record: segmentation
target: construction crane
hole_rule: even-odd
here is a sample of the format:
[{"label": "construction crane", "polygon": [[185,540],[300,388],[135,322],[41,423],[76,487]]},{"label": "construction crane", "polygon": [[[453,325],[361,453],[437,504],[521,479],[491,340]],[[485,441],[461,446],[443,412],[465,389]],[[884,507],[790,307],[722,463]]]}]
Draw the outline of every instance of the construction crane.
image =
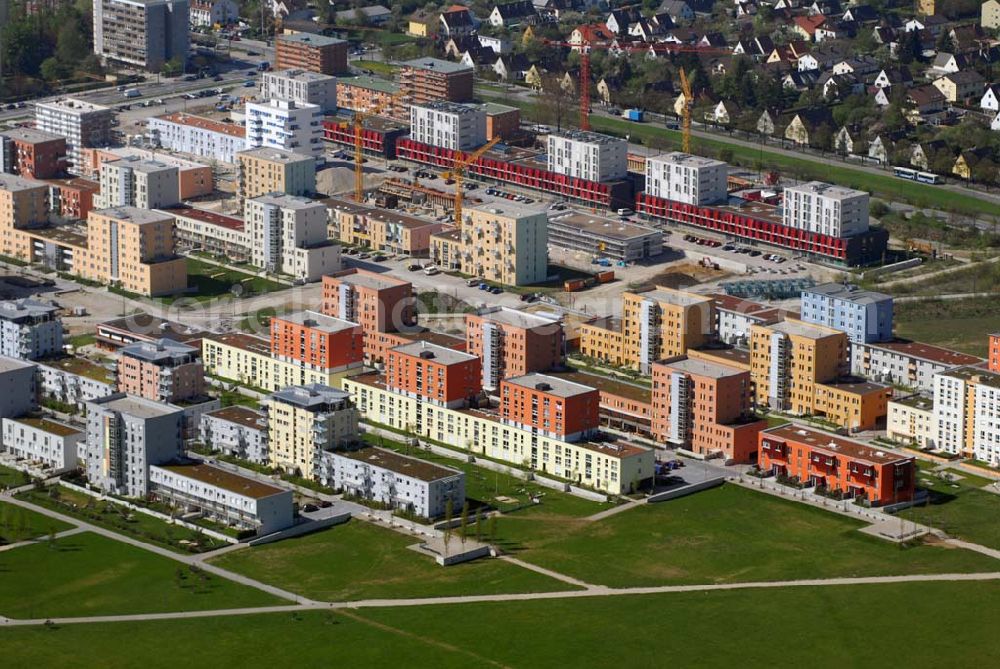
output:
[{"label": "construction crane", "polygon": [[693,100],[693,95],[689,80],[683,67],[678,69],[684,99],[682,117],[682,151],[685,153],[690,153],[691,147],[691,115]]},{"label": "construction crane", "polygon": [[549,40],[544,40],[545,45],[559,47],[567,47],[580,51],[580,79],[579,83],[580,103],[580,114],[579,127],[583,130],[590,130],[589,116],[590,112],[590,54],[592,49],[601,49],[606,50],[614,48],[627,52],[652,52],[670,55],[682,53],[688,53],[712,55],[732,55],[731,50],[715,47],[703,47],[679,44],[673,42],[632,44],[619,44],[603,41],[598,42],[585,40],[579,43]]},{"label": "construction crane", "polygon": [[480,147],[471,153],[463,155],[461,158],[456,158],[450,174],[455,183],[454,216],[454,222],[457,227],[461,228],[462,222],[463,184],[465,173],[465,169],[498,143],[502,138],[498,136],[490,140],[484,145]]}]

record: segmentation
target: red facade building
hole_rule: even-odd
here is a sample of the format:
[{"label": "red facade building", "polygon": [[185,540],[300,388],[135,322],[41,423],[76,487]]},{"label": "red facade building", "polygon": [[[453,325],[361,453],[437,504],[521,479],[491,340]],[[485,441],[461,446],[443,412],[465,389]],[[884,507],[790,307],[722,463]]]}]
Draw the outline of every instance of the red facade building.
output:
[{"label": "red facade building", "polygon": [[458,408],[466,405],[481,392],[481,369],[479,357],[423,341],[417,341],[389,349],[386,354],[385,373],[386,388],[445,407]]},{"label": "red facade building", "polygon": [[333,372],[361,364],[363,357],[363,340],[361,326],[356,323],[310,311],[304,311],[293,314],[271,318],[271,352],[279,360],[298,362],[323,371]]},{"label": "red facade building", "polygon": [[600,396],[597,389],[557,377],[540,374],[530,374],[503,380],[500,386],[500,415],[503,422],[564,441],[577,441],[585,439],[598,429],[600,422]]}]

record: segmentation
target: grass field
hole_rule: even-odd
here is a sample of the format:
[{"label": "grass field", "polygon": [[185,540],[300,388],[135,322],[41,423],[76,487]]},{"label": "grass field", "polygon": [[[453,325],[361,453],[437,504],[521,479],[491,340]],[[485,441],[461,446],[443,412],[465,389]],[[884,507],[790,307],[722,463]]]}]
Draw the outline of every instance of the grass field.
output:
[{"label": "grass field", "polygon": [[996,307],[998,297],[985,297],[950,301],[932,300],[917,302],[897,302],[894,307],[895,312],[894,319],[896,334],[901,337],[957,350],[974,355],[985,357],[988,351],[988,333],[1000,331],[1000,314]]},{"label": "grass field", "polygon": [[211,299],[224,295],[230,295],[234,285],[241,285],[244,291],[243,296],[253,295],[271,292],[288,288],[286,285],[249,274],[229,269],[189,257],[187,258],[188,286],[197,290],[185,296],[199,301]]},{"label": "grass field", "polygon": [[[995,632],[1000,620],[995,602],[1000,595],[1000,582],[926,583],[691,593],[581,599],[274,614],[205,619],[0,629],[0,645],[10,666],[79,666],[82,658],[98,658],[105,669],[133,668],[141,653],[143,666],[152,669],[246,666],[327,666],[333,654],[340,666],[475,667],[629,667],[633,666],[762,667],[788,666],[794,656],[808,656],[807,666],[821,668],[907,666],[995,666],[1000,660]],[[163,646],[164,639],[183,639],[165,652],[147,652]],[[806,641],[800,652],[791,642],[797,637]]]},{"label": "grass field", "polygon": [[59,520],[48,517],[31,510],[0,501],[0,545],[46,536],[51,532],[60,532],[71,528],[72,526]]},{"label": "grass field", "polygon": [[99,500],[64,487],[58,487],[58,498],[52,497],[49,488],[42,490],[30,490],[18,494],[18,498],[113,531],[178,552],[187,553],[209,551],[228,544],[178,525],[172,525],[160,519],[143,513],[131,511],[119,505]]},{"label": "grass field", "polygon": [[[309,597],[326,601],[341,601],[374,598],[431,597],[464,594],[484,594],[567,590],[573,587],[526,569],[497,560],[479,560],[445,568],[438,565],[430,558],[409,550],[407,546],[418,543],[418,539],[353,519],[345,524],[299,538],[226,554],[212,561],[215,565]],[[460,541],[455,536],[453,546],[457,547]]]},{"label": "grass field", "polygon": [[928,490],[930,495],[929,504],[903,511],[900,515],[905,518],[940,529],[955,537],[994,548],[1000,549],[1000,496],[980,489],[984,486],[992,484],[990,480],[960,471],[946,470],[961,479],[948,482],[927,469],[921,469],[916,485]]},{"label": "grass field", "polygon": [[263,606],[284,603],[275,597],[203,572],[194,573],[189,567],[164,557],[91,533],[82,533],[56,540],[54,547],[43,543],[0,552],[0,615],[18,618],[29,618],[215,609],[219,608]]},{"label": "grass field", "polygon": [[4,490],[10,488],[19,486],[26,483],[24,474],[14,469],[2,466],[0,466],[0,490]]},{"label": "grass field", "polygon": [[594,523],[554,514],[542,506],[502,517],[498,522],[496,543],[522,559],[592,583],[615,587],[626,586],[795,579],[836,576],[869,576],[890,574],[986,571],[998,568],[996,562],[975,553],[925,545],[902,548],[855,531],[862,523],[826,511],[735,486],[727,485],[666,503],[643,505]]}]

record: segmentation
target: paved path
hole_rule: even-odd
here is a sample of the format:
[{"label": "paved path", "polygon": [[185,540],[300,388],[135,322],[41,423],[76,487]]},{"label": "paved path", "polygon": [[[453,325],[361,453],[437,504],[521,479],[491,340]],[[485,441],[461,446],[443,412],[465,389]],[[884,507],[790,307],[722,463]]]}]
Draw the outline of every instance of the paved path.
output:
[{"label": "paved path", "polygon": [[588,521],[598,521],[618,514],[636,507],[647,503],[647,498],[641,498],[643,499],[632,500],[614,507],[599,512],[585,518]]},{"label": "paved path", "polygon": [[[35,538],[0,546],[0,552],[11,550],[16,548],[29,546],[34,544],[47,542],[50,538],[46,535]],[[59,539],[81,533],[87,531],[84,527],[75,527],[55,534],[55,539]]]},{"label": "paved path", "polygon": [[586,582],[572,577],[519,559],[509,555],[501,555],[498,559],[505,561],[565,583],[591,590],[603,587],[592,584]]}]

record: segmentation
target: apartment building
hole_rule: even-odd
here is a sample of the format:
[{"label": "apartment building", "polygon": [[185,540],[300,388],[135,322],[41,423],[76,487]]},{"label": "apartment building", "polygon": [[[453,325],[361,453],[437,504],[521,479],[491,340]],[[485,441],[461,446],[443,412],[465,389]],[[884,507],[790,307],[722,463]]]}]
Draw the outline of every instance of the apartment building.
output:
[{"label": "apartment building", "polygon": [[341,267],[340,246],[329,241],[327,234],[327,209],[322,203],[305,198],[281,193],[274,193],[246,200],[244,228],[250,243],[250,263],[271,273],[285,274],[306,282],[317,282],[325,274],[339,271]]},{"label": "apartment building", "polygon": [[207,335],[202,340],[202,356],[206,374],[216,376],[268,392],[273,392],[289,386],[315,384],[339,386],[343,377],[361,371],[360,355],[358,363],[342,368],[329,369],[310,365],[299,360],[274,358],[270,339],[241,333],[229,333],[218,335]]},{"label": "apartment building", "polygon": [[36,365],[26,361],[10,357],[0,356],[0,418],[16,418],[25,415],[37,407]]},{"label": "apartment building", "polygon": [[465,316],[466,351],[482,359],[482,387],[488,390],[498,389],[502,379],[522,376],[536,372],[545,372],[562,364],[566,345],[562,323],[557,320],[505,307],[490,307]]},{"label": "apartment building", "polygon": [[988,360],[988,369],[993,372],[1000,372],[1000,333],[994,333],[989,335]]},{"label": "apartment building", "polygon": [[480,108],[484,111],[486,119],[486,141],[499,137],[503,140],[510,140],[516,138],[521,131],[520,125],[521,121],[520,108],[492,102],[481,103]]},{"label": "apartment building", "polygon": [[286,529],[294,524],[293,491],[243,476],[210,464],[190,462],[169,463],[149,466],[149,490],[152,497],[177,509],[181,515],[196,513],[219,524],[263,536]]},{"label": "apartment building", "polygon": [[537,207],[505,202],[463,208],[462,228],[431,235],[431,257],[441,269],[456,270],[469,275],[502,284],[519,286],[544,282],[548,277],[548,217],[546,211]]},{"label": "apartment building", "polygon": [[138,342],[124,346],[119,351],[117,370],[118,391],[160,402],[171,403],[190,399],[203,395],[205,387],[203,366],[200,360],[200,351],[193,347],[168,339],[159,339],[154,342]]},{"label": "apartment building", "polygon": [[2,418],[2,439],[0,450],[14,457],[36,465],[45,470],[50,476],[77,469],[78,459],[77,453],[79,444],[85,439],[85,433],[78,429],[62,423],[45,418],[19,417],[19,418]]},{"label": "apartment building", "polygon": [[403,100],[399,92],[399,87],[396,83],[380,78],[365,75],[348,78],[340,78],[337,83],[337,103],[340,108],[355,111],[369,113],[378,113],[384,116],[398,120],[405,120],[409,118],[408,103]]},{"label": "apartment building", "polygon": [[481,391],[481,360],[476,356],[449,348],[423,341],[416,341],[389,349],[386,354],[385,371],[385,386],[390,390],[440,406],[452,408],[467,405],[471,398],[478,396]]},{"label": "apartment building", "polygon": [[780,321],[785,316],[782,310],[748,300],[720,293],[709,295],[715,303],[715,332],[718,339],[725,344],[748,344],[751,327],[756,324],[765,325]]},{"label": "apartment building", "polygon": [[416,325],[415,303],[412,286],[409,282],[387,275],[356,268],[346,270],[323,276],[323,292],[322,313],[344,320],[359,323],[362,329],[365,361],[370,364],[382,361],[383,351],[378,333],[391,333],[414,329]]},{"label": "apartment building", "polygon": [[332,486],[348,495],[379,503],[388,508],[431,520],[443,517],[450,501],[452,509],[462,509],[465,503],[465,473],[459,470],[431,463],[386,449],[367,447],[361,449],[332,453],[334,477]]},{"label": "apartment building", "polygon": [[348,43],[343,40],[313,33],[279,34],[275,40],[275,70],[300,69],[327,75],[336,75],[349,71],[347,60]]},{"label": "apartment building", "polygon": [[89,483],[106,493],[131,497],[145,498],[149,491],[149,469],[151,465],[163,464],[179,458],[183,453],[182,422],[183,410],[139,397],[117,393],[87,402],[87,426],[85,450],[86,472]]},{"label": "apartment building", "polygon": [[80,149],[107,146],[112,143],[112,123],[115,113],[112,108],[71,98],[65,98],[52,101],[35,103],[35,129],[64,137],[66,141],[68,169],[73,174],[79,174],[77,166],[82,163]]},{"label": "apartment building", "polygon": [[803,290],[801,296],[801,320],[834,328],[846,332],[851,343],[855,344],[888,341],[892,339],[893,323],[893,297],[887,294],[864,290],[850,284],[834,283],[826,283]]},{"label": "apartment building", "polygon": [[225,257],[234,262],[249,262],[252,248],[244,219],[226,215],[217,212],[182,205],[165,211],[174,218],[177,247],[186,249],[197,250]]},{"label": "apartment building", "polygon": [[58,315],[58,308],[51,304],[28,298],[0,301],[0,356],[30,360],[63,354],[63,325]]},{"label": "apartment building", "polygon": [[236,154],[246,148],[246,126],[230,123],[226,123],[181,112],[177,112],[150,118],[147,122],[147,137],[159,147],[229,164],[236,163]]},{"label": "apartment building", "polygon": [[629,492],[652,477],[654,461],[652,450],[625,441],[609,442],[565,442],[502,422],[497,412],[482,408],[446,407],[391,388],[373,373],[344,379],[343,386],[354,398],[362,416],[369,421],[385,425],[491,458],[559,476],[574,483],[615,495]]},{"label": "apartment building", "polygon": [[758,419],[751,411],[752,397],[752,382],[750,372],[699,357],[681,356],[654,363],[652,367],[652,418],[651,429],[654,439],[671,444],[705,457],[722,457],[727,463],[752,463],[756,458],[758,433],[767,426],[766,421]]},{"label": "apartment building", "polygon": [[100,149],[83,149],[82,154],[84,163],[81,171],[88,177],[95,176],[99,181],[102,164],[125,159],[135,161],[145,160],[176,168],[178,180],[178,196],[181,201],[211,194],[214,189],[214,178],[212,166],[186,159],[161,151],[155,151],[126,146]]},{"label": "apartment building", "polygon": [[267,417],[269,466],[319,480],[329,486],[333,478],[333,469],[330,452],[357,443],[360,414],[347,392],[319,384],[285,388],[270,395],[262,404]]},{"label": "apartment building", "polygon": [[761,470],[790,477],[795,477],[811,486],[821,487],[854,498],[866,499],[873,507],[906,502],[913,499],[916,469],[914,459],[878,449],[867,444],[796,425],[787,424],[762,431],[759,435],[759,466]]},{"label": "apartment building", "polygon": [[7,128],[0,133],[0,171],[18,175],[33,179],[53,179],[63,174],[67,167],[67,141],[65,137],[51,132],[24,127]]},{"label": "apartment building", "polygon": [[334,113],[337,109],[337,77],[301,69],[287,69],[263,72],[261,84],[261,98],[267,100],[288,100],[300,105],[316,105],[322,113]]},{"label": "apartment building", "polygon": [[465,64],[427,57],[401,62],[397,78],[400,94],[411,104],[421,104],[437,100],[456,102],[472,102],[473,95],[474,68]]},{"label": "apartment building", "polygon": [[324,111],[318,105],[299,103],[292,100],[271,99],[266,102],[247,102],[245,118],[246,132],[246,148],[251,149],[260,147],[285,150],[300,154],[311,156],[321,163],[324,153],[322,120]]},{"label": "apartment building", "polygon": [[984,359],[960,352],[931,345],[902,339],[892,339],[891,341],[868,343],[851,343],[851,373],[882,383],[903,386],[927,393],[933,392],[935,375],[959,367],[981,365]]},{"label": "apartment building", "polygon": [[605,320],[581,325],[580,353],[615,366],[634,368],[646,374],[650,372],[652,363],[658,360],[684,355],[689,349],[700,346],[710,338],[714,321],[714,302],[710,297],[662,287],[640,293],[626,292],[622,294],[622,315],[620,320]]},{"label": "apartment building", "polygon": [[234,405],[206,413],[201,416],[199,441],[207,447],[217,452],[259,464],[265,464],[269,461],[268,450],[267,420],[265,414],[244,406]]},{"label": "apartment building", "polygon": [[560,378],[597,389],[599,393],[599,416],[601,425],[623,433],[634,433],[647,438],[652,438],[651,427],[653,411],[652,406],[652,394],[650,388],[639,384],[604,376],[574,370],[570,368],[568,371],[549,371],[546,375]]},{"label": "apartment building", "polygon": [[672,152],[660,156],[647,158],[645,162],[645,192],[652,196],[694,205],[707,205],[725,202],[728,196],[727,183],[729,166],[721,161],[679,152]]},{"label": "apartment building", "polygon": [[415,216],[397,211],[375,207],[337,198],[328,198],[323,201],[329,209],[329,235],[343,243],[425,259],[430,255],[432,235],[446,230],[448,226],[439,221]]},{"label": "apartment building", "polygon": [[236,156],[238,167],[238,196],[244,200],[274,193],[282,193],[298,196],[309,196],[316,192],[316,160],[311,156],[273,148],[262,147],[238,152]]},{"label": "apartment building", "polygon": [[55,400],[64,405],[85,411],[87,402],[110,395],[117,392],[115,373],[103,365],[76,356],[63,356],[56,358],[49,358],[38,362],[36,379],[39,394],[44,397]]},{"label": "apartment building", "polygon": [[280,361],[301,363],[310,368],[332,372],[360,366],[363,357],[362,330],[359,324],[311,311],[301,311],[296,313],[273,317],[270,322],[271,340],[271,352],[275,359]]},{"label": "apartment building", "polygon": [[189,38],[190,7],[188,0],[93,0],[93,41],[94,53],[101,57],[102,61],[134,66],[156,73],[168,62],[175,61],[183,64],[187,61],[190,43]]},{"label": "apartment building", "polygon": [[58,214],[66,219],[85,220],[92,209],[94,200],[99,192],[99,183],[87,179],[73,177],[58,179],[48,180],[47,184],[49,192],[48,197],[51,211]]},{"label": "apartment building", "polygon": [[239,18],[239,7],[234,0],[190,0],[190,21],[192,27],[201,26],[212,27],[216,25],[224,26],[238,22]]},{"label": "apartment building", "polygon": [[907,445],[915,446],[922,449],[938,447],[936,437],[937,429],[933,399],[919,395],[914,395],[909,397],[892,399],[888,405],[886,428],[886,438]]},{"label": "apartment building", "polygon": [[141,158],[137,156],[130,156],[121,159],[100,163],[100,192],[94,207],[98,209],[126,206],[142,209],[153,209],[170,207],[180,203],[180,185],[178,168],[157,160]]},{"label": "apartment building", "polygon": [[792,186],[784,188],[783,205],[783,224],[792,228],[840,238],[867,232],[869,228],[869,194],[861,191],[814,181],[796,186]]},{"label": "apartment building", "polygon": [[576,442],[590,438],[597,432],[599,425],[599,394],[596,389],[558,377],[533,373],[503,380],[500,385],[500,418],[502,422],[536,434],[567,442]]},{"label": "apartment building", "polygon": [[581,251],[595,257],[607,258],[615,261],[636,262],[660,255],[663,251],[663,232],[653,228],[586,213],[569,210],[554,215],[549,222],[549,241],[552,245],[575,251]]},{"label": "apartment building", "polygon": [[994,466],[1000,463],[1000,374],[977,367],[965,367],[941,373],[935,376],[933,400],[937,445],[940,450],[989,463]]},{"label": "apartment building", "polygon": [[442,148],[465,151],[474,149],[486,143],[486,113],[479,107],[441,100],[410,105],[410,137],[415,141]]},{"label": "apartment building", "polygon": [[588,131],[576,130],[567,130],[548,135],[546,157],[548,170],[560,174],[589,181],[600,182],[620,180],[625,178],[627,171],[627,140]]},{"label": "apartment building", "polygon": [[30,239],[24,230],[44,225],[48,218],[47,187],[42,184],[9,174],[0,173],[0,248],[3,254],[25,260],[32,260]]}]

